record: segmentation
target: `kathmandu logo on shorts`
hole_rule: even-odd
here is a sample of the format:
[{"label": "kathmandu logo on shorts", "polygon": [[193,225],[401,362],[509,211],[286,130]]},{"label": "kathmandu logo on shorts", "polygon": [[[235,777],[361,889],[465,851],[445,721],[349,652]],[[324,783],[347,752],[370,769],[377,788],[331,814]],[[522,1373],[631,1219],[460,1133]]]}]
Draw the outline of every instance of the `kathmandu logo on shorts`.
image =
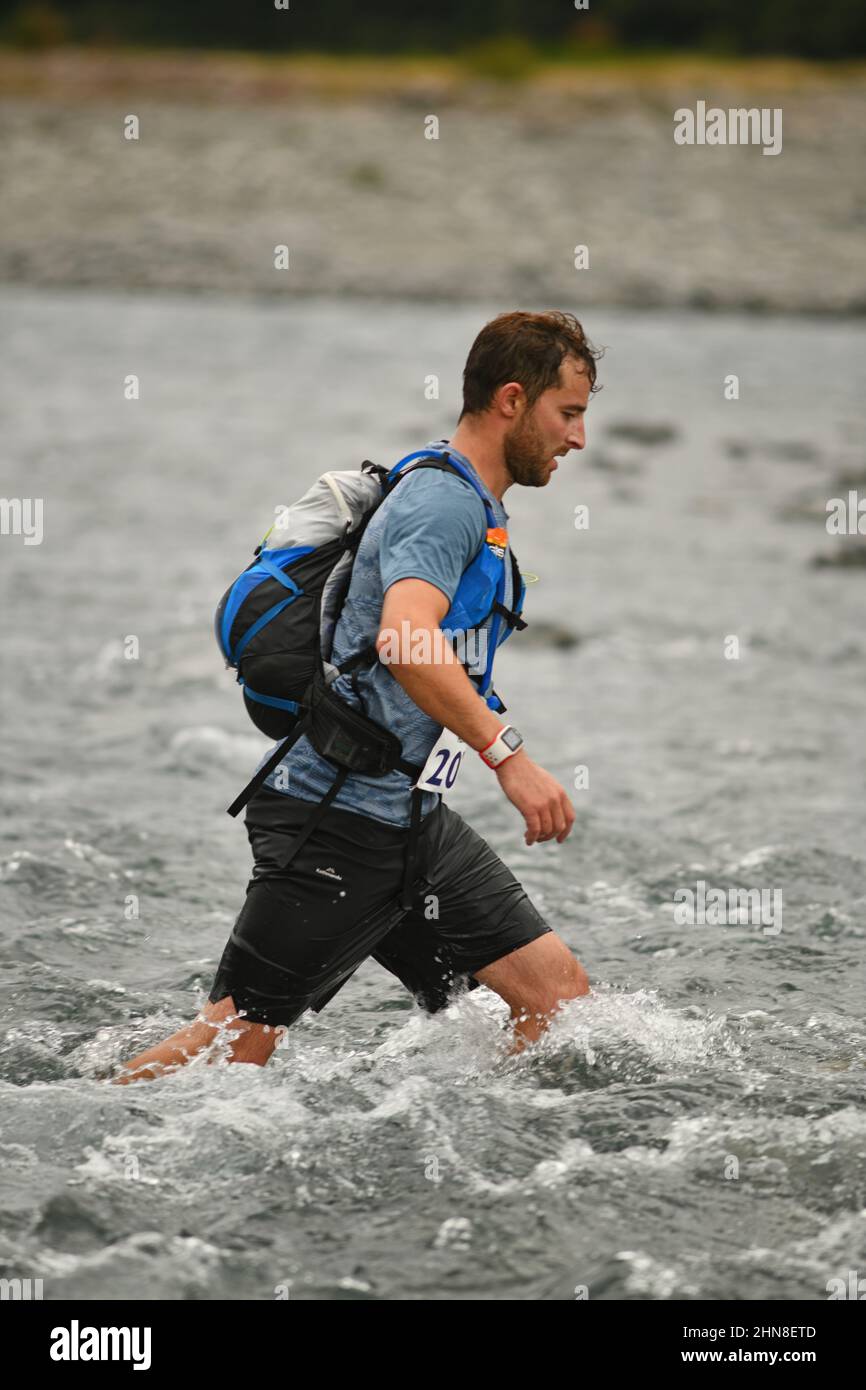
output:
[{"label": "kathmandu logo on shorts", "polygon": [[316,868],[316,873],[333,878],[339,881],[342,881],[342,876],[332,867],[325,868]]}]

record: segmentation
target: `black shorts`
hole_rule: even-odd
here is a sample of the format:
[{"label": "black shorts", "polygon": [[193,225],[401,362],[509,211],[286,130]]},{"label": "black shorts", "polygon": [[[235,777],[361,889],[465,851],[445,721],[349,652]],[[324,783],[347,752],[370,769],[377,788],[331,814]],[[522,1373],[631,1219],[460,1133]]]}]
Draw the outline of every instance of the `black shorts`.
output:
[{"label": "black shorts", "polygon": [[209,999],[215,1003],[229,995],[250,1022],[291,1025],[308,1007],[318,1011],[368,955],[393,973],[430,1013],[444,1007],[455,988],[476,986],[472,974],[550,930],[513,874],[461,816],[442,802],[421,821],[411,910],[399,907],[408,830],[332,807],[286,870],[281,869],[293,840],[317,804],[262,787],[247,805],[246,824],[255,862],[244,903],[219,964]]}]

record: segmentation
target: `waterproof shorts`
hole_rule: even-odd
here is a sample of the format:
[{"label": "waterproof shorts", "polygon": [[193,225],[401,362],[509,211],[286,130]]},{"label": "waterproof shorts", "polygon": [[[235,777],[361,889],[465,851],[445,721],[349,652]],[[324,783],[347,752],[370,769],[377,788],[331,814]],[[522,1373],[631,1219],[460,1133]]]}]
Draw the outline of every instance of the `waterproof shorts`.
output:
[{"label": "waterproof shorts", "polygon": [[209,997],[214,1003],[228,996],[249,1021],[289,1026],[310,1007],[317,1012],[368,956],[394,974],[429,1013],[444,1008],[455,989],[475,987],[474,973],[551,930],[529,899],[523,887],[483,839],[442,801],[421,821],[411,909],[399,906],[409,830],[331,807],[286,870],[281,867],[315,804],[263,786],[247,805],[246,824],[255,862],[242,909],[221,958]]}]

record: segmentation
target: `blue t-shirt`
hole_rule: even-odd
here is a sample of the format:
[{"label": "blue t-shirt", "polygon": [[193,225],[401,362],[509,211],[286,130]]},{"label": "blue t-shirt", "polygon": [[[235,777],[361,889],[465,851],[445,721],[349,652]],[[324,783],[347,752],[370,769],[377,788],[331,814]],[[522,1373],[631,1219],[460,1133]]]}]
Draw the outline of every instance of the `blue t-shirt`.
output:
[{"label": "blue t-shirt", "polygon": [[[471,484],[449,472],[425,467],[407,475],[383,501],[370,520],[358,547],[347,596],[335,630],[331,660],[336,666],[377,639],[385,591],[400,579],[419,578],[437,586],[452,602],[463,572],[479,551],[486,538],[487,520],[484,505]],[[395,734],[401,742],[404,760],[423,766],[443,727],[418,708],[381,660],[357,673],[363,713]],[[412,779],[396,770],[377,779],[350,772],[331,805],[397,826],[409,826]],[[320,801],[335,779],[337,767],[321,758],[304,735],[264,782],[271,788],[305,800]],[[463,454],[452,449],[453,457],[474,475],[491,505],[497,525],[507,528],[508,515]],[[333,690],[351,706],[359,708],[348,674],[335,680]],[[461,655],[474,673],[484,671],[484,644],[479,640],[477,661],[469,643]],[[423,792],[422,817],[438,805],[439,793]],[[513,603],[511,567],[507,564],[504,603],[509,609]],[[448,446],[445,439],[424,446],[438,450]],[[501,622],[498,643],[508,634],[507,624]],[[276,749],[275,744],[259,762],[260,767]],[[491,619],[481,626],[489,633]]]}]

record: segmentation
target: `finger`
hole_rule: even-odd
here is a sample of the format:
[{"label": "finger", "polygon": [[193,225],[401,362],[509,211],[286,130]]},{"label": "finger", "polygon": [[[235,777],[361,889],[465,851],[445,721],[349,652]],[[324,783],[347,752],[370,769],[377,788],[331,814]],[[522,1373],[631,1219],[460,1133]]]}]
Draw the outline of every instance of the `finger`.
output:
[{"label": "finger", "polygon": [[540,825],[539,817],[536,812],[525,813],[526,830],[525,839],[526,844],[530,845],[534,844],[538,836]]},{"label": "finger", "polygon": [[550,809],[548,815],[549,831],[545,837],[547,840],[558,839],[564,828],[564,820],[559,806],[556,802]]},{"label": "finger", "polygon": [[563,797],[562,809],[564,822],[562,832],[557,838],[559,843],[563,842],[571,832],[576,818],[576,814],[573,805],[567,797]]}]

